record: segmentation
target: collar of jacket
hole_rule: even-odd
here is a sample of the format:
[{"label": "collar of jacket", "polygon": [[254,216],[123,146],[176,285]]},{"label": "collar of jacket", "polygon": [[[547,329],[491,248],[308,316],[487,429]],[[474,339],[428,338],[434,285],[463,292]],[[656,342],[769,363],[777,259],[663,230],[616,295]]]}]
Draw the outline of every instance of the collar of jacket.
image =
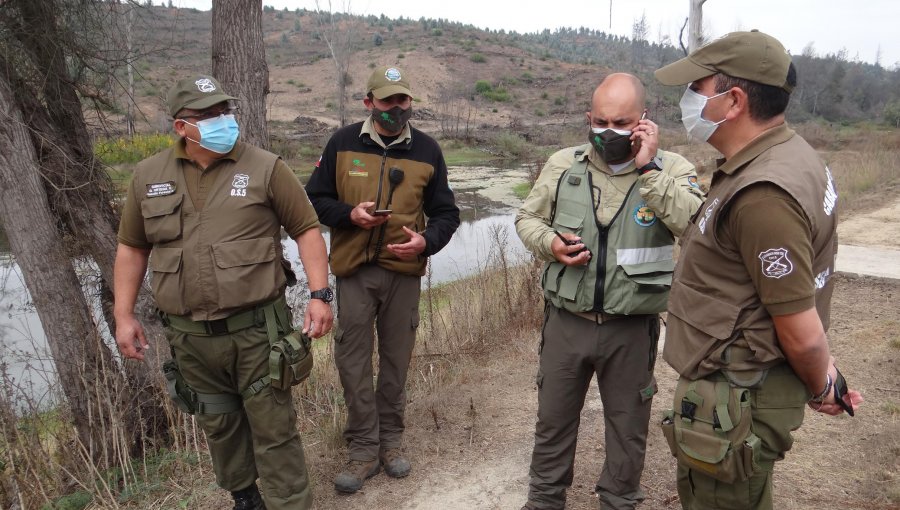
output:
[{"label": "collar of jacket", "polygon": [[728,160],[722,159],[717,159],[718,170],[726,174],[732,174],[767,150],[776,145],[786,142],[794,136],[795,132],[788,127],[787,123],[784,123],[768,129],[760,134],[747,145],[739,151]]},{"label": "collar of jacket", "polygon": [[[364,120],[361,128],[360,137],[363,143],[377,145],[385,149],[389,148],[384,143],[375,129],[371,115]],[[389,146],[392,149],[409,150],[412,142],[412,132],[410,124],[407,122],[397,140]]]}]

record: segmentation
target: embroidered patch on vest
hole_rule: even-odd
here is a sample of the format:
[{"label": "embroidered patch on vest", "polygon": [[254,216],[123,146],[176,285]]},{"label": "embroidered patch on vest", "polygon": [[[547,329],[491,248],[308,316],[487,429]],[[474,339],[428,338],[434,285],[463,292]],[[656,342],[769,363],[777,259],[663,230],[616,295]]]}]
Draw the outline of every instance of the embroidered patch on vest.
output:
[{"label": "embroidered patch on vest", "polygon": [[688,178],[688,182],[691,187],[699,189],[700,187],[698,182],[698,178],[695,176],[689,176]]},{"label": "embroidered patch on vest", "polygon": [[827,216],[831,216],[837,203],[838,195],[835,185],[834,180],[829,168],[826,165],[825,169],[827,180],[823,203],[823,209]]},{"label": "embroidered patch on vest", "polygon": [[145,185],[147,189],[146,193],[146,197],[150,198],[174,194],[176,190],[176,186],[174,180],[161,183],[153,183]]},{"label": "embroidered patch on vest", "polygon": [[704,214],[697,224],[701,234],[705,234],[706,225],[714,210],[719,202],[719,198],[715,198],[711,204],[705,209]]},{"label": "embroidered patch on vest", "polygon": [[655,211],[643,203],[635,208],[633,215],[634,220],[640,227],[649,227],[656,223],[657,219]]},{"label": "embroidered patch on vest", "polygon": [[239,173],[234,175],[232,185],[231,196],[246,196],[246,188],[248,187],[250,178],[249,175]]},{"label": "embroidered patch on vest", "polygon": [[368,171],[362,168],[356,167],[354,167],[349,170],[349,174],[350,176],[361,177],[367,177],[368,175]]},{"label": "embroidered patch on vest", "polygon": [[778,279],[789,274],[793,271],[793,265],[788,256],[788,250],[783,248],[774,248],[762,252],[757,256],[761,260],[763,276]]}]

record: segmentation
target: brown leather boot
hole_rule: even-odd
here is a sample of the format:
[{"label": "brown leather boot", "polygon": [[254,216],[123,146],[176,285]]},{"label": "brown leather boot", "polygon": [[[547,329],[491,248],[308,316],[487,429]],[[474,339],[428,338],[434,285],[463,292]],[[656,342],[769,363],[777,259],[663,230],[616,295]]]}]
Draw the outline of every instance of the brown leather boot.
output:
[{"label": "brown leather boot", "polygon": [[385,470],[386,474],[391,477],[396,478],[401,478],[407,476],[411,470],[411,464],[403,455],[399,448],[389,448],[380,452],[380,461]]},{"label": "brown leather boot", "polygon": [[370,461],[366,461],[350,460],[347,465],[344,471],[339,474],[334,480],[335,488],[339,492],[351,494],[356,492],[362,488],[365,480],[377,474],[381,470],[378,459]]}]

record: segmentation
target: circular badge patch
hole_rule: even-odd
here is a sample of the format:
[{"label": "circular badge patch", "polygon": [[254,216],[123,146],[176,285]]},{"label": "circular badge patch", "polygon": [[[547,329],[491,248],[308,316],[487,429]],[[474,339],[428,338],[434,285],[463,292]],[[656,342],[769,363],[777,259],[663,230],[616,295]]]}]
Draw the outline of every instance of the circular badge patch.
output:
[{"label": "circular badge patch", "polygon": [[642,204],[635,208],[633,215],[634,220],[639,226],[646,227],[652,226],[657,220],[656,214],[654,210],[650,208],[645,204]]},{"label": "circular badge patch", "polygon": [[688,182],[690,186],[695,188],[699,188],[699,185],[698,180],[696,176],[689,176],[688,178]]},{"label": "circular badge patch", "polygon": [[401,79],[401,75],[399,70],[395,68],[388,68],[385,73],[386,79],[393,82],[400,81]]}]

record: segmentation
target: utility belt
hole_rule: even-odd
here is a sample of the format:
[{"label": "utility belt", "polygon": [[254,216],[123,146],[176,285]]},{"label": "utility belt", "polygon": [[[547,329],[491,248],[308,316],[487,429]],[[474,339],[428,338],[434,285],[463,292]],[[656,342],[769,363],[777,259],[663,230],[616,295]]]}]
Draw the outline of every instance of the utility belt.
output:
[{"label": "utility belt", "polygon": [[217,336],[240,331],[251,327],[265,325],[270,346],[268,365],[268,374],[255,381],[238,395],[230,393],[210,394],[196,392],[187,384],[178,368],[175,353],[172,348],[172,359],[165,362],[162,367],[169,395],[179,409],[189,414],[226,414],[239,410],[243,405],[243,401],[263,391],[267,386],[284,391],[308,378],[313,366],[313,355],[311,351],[311,339],[305,334],[292,328],[290,311],[283,296],[275,300],[226,318],[212,321],[192,321],[182,316],[160,314],[167,326],[183,333],[199,336]]},{"label": "utility belt", "polygon": [[679,464],[726,483],[742,481],[761,471],[759,464],[761,441],[752,431],[751,388],[733,385],[725,374],[717,372],[703,379],[691,380],[681,377],[676,385],[673,409],[667,410],[664,414],[661,427],[671,452],[678,460]]}]

